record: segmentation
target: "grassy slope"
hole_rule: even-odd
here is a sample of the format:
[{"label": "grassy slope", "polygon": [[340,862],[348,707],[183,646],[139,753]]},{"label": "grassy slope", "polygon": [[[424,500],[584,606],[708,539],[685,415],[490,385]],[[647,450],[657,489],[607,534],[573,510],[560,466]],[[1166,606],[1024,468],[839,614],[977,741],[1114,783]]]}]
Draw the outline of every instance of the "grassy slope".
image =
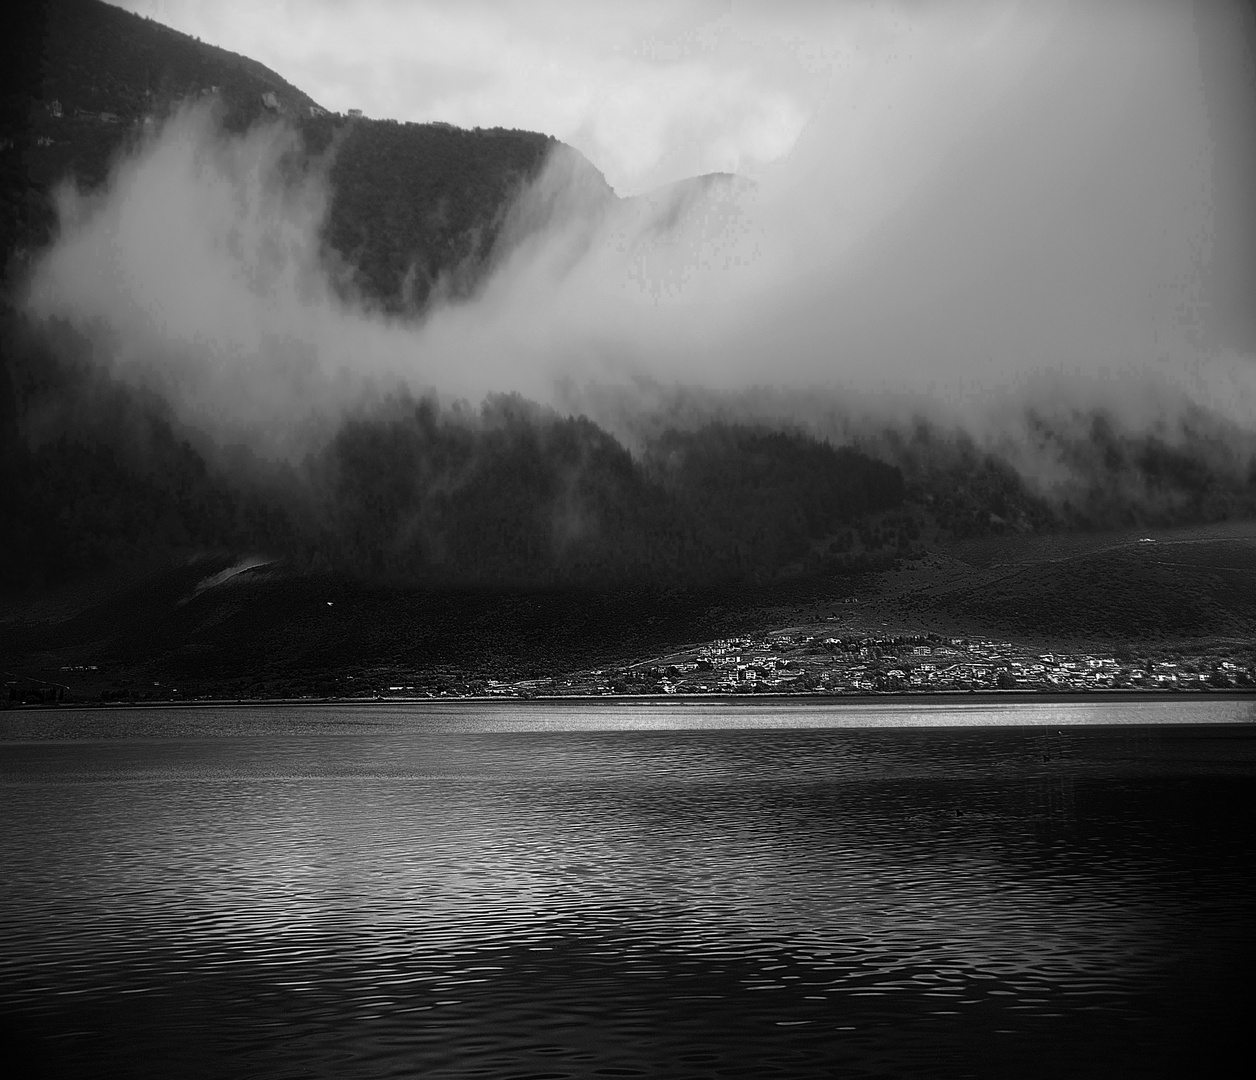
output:
[{"label": "grassy slope", "polygon": [[1256,636],[1256,523],[1225,523],[1148,531],[990,538],[949,545],[929,560],[881,577],[873,599],[889,614],[914,615],[932,628],[974,636],[1001,636],[1049,648],[1070,645],[1103,647],[1126,642],[1168,646],[1182,642],[1237,641]]}]

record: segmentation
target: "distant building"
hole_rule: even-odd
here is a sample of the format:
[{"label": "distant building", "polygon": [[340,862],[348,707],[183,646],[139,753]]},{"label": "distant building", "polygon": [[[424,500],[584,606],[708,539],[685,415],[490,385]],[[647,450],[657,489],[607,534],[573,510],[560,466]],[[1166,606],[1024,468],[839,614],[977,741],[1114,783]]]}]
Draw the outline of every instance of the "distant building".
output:
[{"label": "distant building", "polygon": [[265,107],[274,111],[280,111],[281,107],[280,103],[274,93],[268,91],[261,95],[262,102]]},{"label": "distant building", "polygon": [[360,109],[348,109],[348,116],[351,118],[361,118],[363,115],[363,111]]},{"label": "distant building", "polygon": [[57,99],[53,99],[48,105],[48,111],[50,115],[56,118],[61,118],[63,114],[63,110],[60,101]]},{"label": "distant building", "polygon": [[308,109],[310,117],[319,117],[327,115],[326,110],[312,104]]}]

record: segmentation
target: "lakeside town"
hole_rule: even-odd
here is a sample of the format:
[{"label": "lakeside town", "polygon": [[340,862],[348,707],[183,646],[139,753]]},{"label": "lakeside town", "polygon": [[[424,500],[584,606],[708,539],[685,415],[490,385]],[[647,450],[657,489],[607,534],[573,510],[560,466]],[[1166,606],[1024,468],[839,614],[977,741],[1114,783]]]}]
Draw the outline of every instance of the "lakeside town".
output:
[{"label": "lakeside town", "polygon": [[9,708],[31,705],[232,700],[407,700],[441,698],[547,698],[646,695],[857,695],[1010,691],[1062,693],[1114,691],[1256,691],[1256,648],[1245,651],[1218,647],[1209,653],[1124,647],[1109,653],[1078,651],[1037,652],[1012,642],[921,634],[834,634],[796,630],[734,636],[694,645],[661,656],[541,678],[497,678],[443,673],[412,674],[395,668],[340,675],[319,691],[266,685],[240,686],[230,691],[189,691],[163,684],[83,694],[61,680],[99,675],[97,665],[63,665],[54,681],[5,672],[0,705]]},{"label": "lakeside town", "polygon": [[1014,690],[1065,692],[1108,690],[1215,690],[1256,688],[1256,658],[1176,653],[1154,656],[1123,649],[1108,655],[1084,652],[1035,652],[1009,642],[947,638],[934,635],[871,636],[788,632],[721,639],[648,661],[578,672],[556,679],[489,683],[488,695],[555,695],[791,693],[850,694]]}]

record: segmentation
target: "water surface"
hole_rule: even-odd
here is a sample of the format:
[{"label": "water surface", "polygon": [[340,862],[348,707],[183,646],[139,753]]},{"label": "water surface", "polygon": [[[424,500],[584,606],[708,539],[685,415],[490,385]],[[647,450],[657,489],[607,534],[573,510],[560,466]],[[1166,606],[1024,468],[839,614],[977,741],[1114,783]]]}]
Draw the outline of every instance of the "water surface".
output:
[{"label": "water surface", "polygon": [[56,1070],[86,1074],[256,1076],[1148,1076],[1200,1071],[1246,1023],[1256,897],[1256,727],[1247,701],[1175,699],[1054,704],[460,704],[17,712],[0,715],[0,1004],[11,1036]]}]

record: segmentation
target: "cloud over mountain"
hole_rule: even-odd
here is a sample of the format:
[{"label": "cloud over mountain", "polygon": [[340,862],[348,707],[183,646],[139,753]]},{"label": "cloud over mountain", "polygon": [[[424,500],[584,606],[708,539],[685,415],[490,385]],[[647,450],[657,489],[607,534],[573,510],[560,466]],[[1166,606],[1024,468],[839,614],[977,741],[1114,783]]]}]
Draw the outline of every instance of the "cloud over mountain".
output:
[{"label": "cloud over mountain", "polygon": [[[1251,282],[1249,253],[1230,231],[1246,221],[1235,183],[1251,165],[1242,149],[1247,70],[1235,56],[1220,71],[1204,69],[1219,50],[1216,10],[1122,5],[971,14],[973,25],[923,12],[876,44],[892,68],[845,101],[835,88],[787,159],[752,183],[712,178],[618,200],[576,154],[560,149],[507,213],[490,268],[472,294],[432,304],[419,320],[386,317],[332,285],[322,233],[332,198],[324,162],[302,163],[298,136],[278,123],[236,137],[217,130],[210,107],[188,108],[117,167],[104,193],[61,193],[61,238],[39,265],[30,292],[32,309],[101,327],[116,369],[160,387],[192,425],[246,429],[273,449],[395,387],[473,399],[508,390],[560,405],[589,401],[588,386],[670,385],[745,399],[753,388],[770,388],[771,408],[823,428],[825,413],[892,425],[924,420],[969,431],[982,442],[1026,448],[1025,414],[1058,418],[1100,410],[1128,429],[1172,432],[1184,416],[1210,415],[1249,429],[1254,407],[1250,337],[1231,298]],[[906,49],[912,72],[890,46]]]}]

